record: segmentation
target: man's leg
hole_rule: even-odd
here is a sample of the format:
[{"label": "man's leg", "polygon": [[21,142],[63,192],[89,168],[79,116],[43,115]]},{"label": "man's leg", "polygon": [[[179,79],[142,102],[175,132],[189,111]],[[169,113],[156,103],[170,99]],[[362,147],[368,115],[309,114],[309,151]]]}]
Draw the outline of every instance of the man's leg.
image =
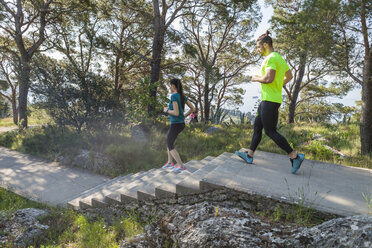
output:
[{"label": "man's leg", "polygon": [[280,104],[278,103],[264,101],[262,104],[261,118],[265,132],[278,146],[287,152],[287,154],[291,154],[294,158],[298,155],[297,154],[292,148],[289,144],[287,140],[279,133],[277,132],[276,128],[278,121],[279,110]]},{"label": "man's leg", "polygon": [[261,118],[261,109],[262,111],[261,103],[258,109],[258,114],[255,119],[254,124],[254,132],[252,138],[250,147],[247,152],[249,156],[253,157],[254,155],[254,153],[258,146],[262,138],[262,134],[263,124]]}]

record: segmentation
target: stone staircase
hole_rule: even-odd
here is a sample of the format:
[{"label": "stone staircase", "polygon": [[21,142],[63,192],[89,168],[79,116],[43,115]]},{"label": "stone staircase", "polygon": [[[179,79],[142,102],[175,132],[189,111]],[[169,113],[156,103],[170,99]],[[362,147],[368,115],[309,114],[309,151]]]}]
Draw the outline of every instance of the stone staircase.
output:
[{"label": "stone staircase", "polygon": [[94,207],[104,207],[111,204],[128,204],[167,198],[171,198],[205,192],[220,188],[230,189],[235,191],[293,204],[299,204],[329,213],[346,216],[357,214],[368,214],[369,209],[361,194],[372,192],[372,170],[368,169],[357,168],[319,162],[320,161],[305,160],[300,170],[295,174],[290,173],[290,164],[288,156],[266,152],[256,151],[254,163],[249,165],[234,154],[226,152],[216,157],[207,157],[199,161],[193,160],[186,163],[187,170],[178,174],[159,168],[115,178],[104,182],[95,187],[75,196],[73,200],[68,201],[68,205],[76,209],[82,209]]},{"label": "stone staircase", "polygon": [[104,207],[111,204],[123,204],[141,201],[147,201],[157,199],[173,197],[180,195],[194,194],[200,192],[200,182],[205,176],[216,168],[234,154],[230,153],[224,153],[217,157],[213,157],[209,156],[201,160],[192,160],[186,163],[187,170],[181,173],[174,173],[170,170],[165,170],[160,168],[134,174],[130,174],[112,179],[84,192],[72,200],[67,203],[75,209],[84,209],[94,207]]}]

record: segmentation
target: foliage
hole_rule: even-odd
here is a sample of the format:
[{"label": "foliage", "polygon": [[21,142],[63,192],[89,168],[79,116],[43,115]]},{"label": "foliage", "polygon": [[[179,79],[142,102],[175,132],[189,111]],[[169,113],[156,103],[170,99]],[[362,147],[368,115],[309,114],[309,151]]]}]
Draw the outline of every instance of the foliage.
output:
[{"label": "foliage", "polygon": [[186,61],[186,74],[183,79],[189,86],[187,93],[191,96],[193,101],[201,111],[201,118],[207,121],[211,118],[209,113],[213,104],[218,112],[223,106],[230,105],[238,105],[242,104],[242,96],[244,92],[240,85],[248,79],[244,74],[245,69],[256,61],[257,57],[253,51],[254,44],[248,40],[252,37],[252,33],[260,18],[259,12],[258,14],[256,1],[247,1],[243,3],[240,1],[226,1],[222,4],[219,0],[214,2],[206,2],[205,4],[188,9],[182,23],[186,40],[183,51],[184,56],[182,60]]},{"label": "foliage", "polygon": [[41,108],[47,110],[50,115],[54,120],[56,124],[62,127],[69,125],[74,126],[79,133],[85,125],[88,129],[96,126],[101,127],[108,124],[112,120],[111,115],[114,104],[112,100],[108,81],[105,77],[92,73],[86,73],[83,77],[73,69],[71,63],[65,64],[44,56],[42,56],[35,64],[36,69],[35,74],[35,82],[32,88],[37,97],[37,105]]},{"label": "foliage", "polygon": [[163,107],[167,105],[169,100],[167,98],[167,92],[163,90],[159,90],[157,100],[149,96],[148,93],[151,89],[159,88],[165,82],[159,81],[151,85],[149,78],[145,78],[138,81],[134,86],[132,92],[128,98],[128,118],[135,122],[146,122],[147,116],[147,106],[152,105],[155,112],[155,119],[159,120],[164,119],[165,115],[163,113]]},{"label": "foliage", "polygon": [[0,95],[0,118],[8,117],[9,115],[9,105]]}]

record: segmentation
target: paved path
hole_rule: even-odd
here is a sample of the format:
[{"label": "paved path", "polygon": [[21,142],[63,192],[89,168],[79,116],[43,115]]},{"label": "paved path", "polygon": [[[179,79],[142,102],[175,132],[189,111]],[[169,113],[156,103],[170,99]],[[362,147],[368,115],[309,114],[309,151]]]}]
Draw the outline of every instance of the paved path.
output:
[{"label": "paved path", "polygon": [[299,171],[295,174],[290,174],[290,163],[288,157],[283,155],[265,152],[257,151],[252,165],[248,165],[241,159],[235,155],[227,162],[222,164],[203,179],[203,183],[208,184],[214,184],[267,196],[292,202],[298,202],[308,206],[312,206],[320,210],[342,215],[364,214],[368,213],[367,205],[362,195],[362,192],[369,194],[372,198],[372,170],[339,165],[310,160],[305,160],[302,165]]},{"label": "paved path", "polygon": [[75,197],[75,196],[110,179],[104,176],[94,174],[82,169],[62,166],[57,163],[52,163],[45,160],[0,147],[0,186],[10,189],[19,194],[38,201],[52,205],[66,205],[68,201]]},{"label": "paved path", "polygon": [[0,127],[0,133],[2,133],[15,130],[18,128],[16,127],[12,126],[14,127]]}]

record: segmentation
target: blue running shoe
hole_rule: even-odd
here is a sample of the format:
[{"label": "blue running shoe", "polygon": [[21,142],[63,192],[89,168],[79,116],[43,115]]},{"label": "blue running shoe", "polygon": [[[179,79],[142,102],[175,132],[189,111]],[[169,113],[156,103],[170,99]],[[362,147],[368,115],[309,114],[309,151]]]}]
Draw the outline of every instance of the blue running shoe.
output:
[{"label": "blue running shoe", "polygon": [[244,152],[235,151],[235,154],[241,158],[249,164],[252,164],[253,162],[253,157],[249,156],[248,153]]},{"label": "blue running shoe", "polygon": [[301,165],[305,158],[305,155],[300,153],[298,153],[297,158],[293,159],[290,159],[291,163],[292,161],[292,166],[291,173],[294,174],[296,173],[301,166]]}]

